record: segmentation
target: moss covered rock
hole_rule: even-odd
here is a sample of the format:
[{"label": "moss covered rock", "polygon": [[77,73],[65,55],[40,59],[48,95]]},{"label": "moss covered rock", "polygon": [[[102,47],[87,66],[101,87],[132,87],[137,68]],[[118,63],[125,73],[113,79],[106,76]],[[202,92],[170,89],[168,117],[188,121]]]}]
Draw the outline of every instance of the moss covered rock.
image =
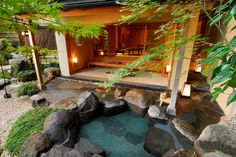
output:
[{"label": "moss covered rock", "polygon": [[25,71],[20,71],[17,75],[18,81],[21,82],[27,82],[37,80],[36,74],[34,70],[23,70]]}]

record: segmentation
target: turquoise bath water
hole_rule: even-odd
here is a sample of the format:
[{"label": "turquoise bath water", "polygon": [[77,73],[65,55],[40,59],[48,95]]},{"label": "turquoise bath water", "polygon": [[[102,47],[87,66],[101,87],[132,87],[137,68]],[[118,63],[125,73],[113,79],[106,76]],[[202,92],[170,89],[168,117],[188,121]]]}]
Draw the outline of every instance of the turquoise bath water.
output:
[{"label": "turquoise bath water", "polygon": [[129,111],[118,115],[109,117],[101,116],[97,118],[91,122],[82,126],[79,132],[79,137],[84,137],[90,140],[94,144],[98,145],[106,151],[107,157],[153,157],[145,151],[143,147],[146,133],[148,128],[146,123],[145,118],[140,117]]}]

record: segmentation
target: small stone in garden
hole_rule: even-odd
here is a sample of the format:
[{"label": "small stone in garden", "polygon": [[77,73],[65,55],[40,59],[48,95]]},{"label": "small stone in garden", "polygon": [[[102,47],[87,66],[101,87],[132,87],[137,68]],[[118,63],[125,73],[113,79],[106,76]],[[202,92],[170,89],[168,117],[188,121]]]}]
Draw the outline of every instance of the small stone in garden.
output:
[{"label": "small stone in garden", "polygon": [[150,107],[149,105],[148,113],[151,118],[155,118],[160,119],[168,120],[168,119],[164,113],[162,112],[161,111],[156,105],[151,105]]},{"label": "small stone in garden", "polygon": [[30,97],[30,98],[32,101],[32,105],[34,108],[41,107],[48,107],[48,103],[49,104],[46,100],[46,98],[38,94],[36,94]]}]

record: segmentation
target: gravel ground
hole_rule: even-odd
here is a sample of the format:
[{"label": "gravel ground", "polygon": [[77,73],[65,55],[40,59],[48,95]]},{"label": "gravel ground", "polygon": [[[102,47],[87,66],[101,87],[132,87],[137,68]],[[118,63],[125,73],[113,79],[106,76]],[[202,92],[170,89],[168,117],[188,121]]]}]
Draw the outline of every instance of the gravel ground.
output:
[{"label": "gravel ground", "polygon": [[[12,98],[8,99],[4,99],[4,90],[0,90],[0,147],[4,146],[5,142],[6,142],[6,138],[10,129],[12,124],[16,121],[17,118],[25,112],[31,109],[31,101],[30,103],[29,99],[24,99],[16,97],[15,90],[14,90],[11,85],[8,89],[8,91],[12,91],[9,93],[12,93]],[[0,156],[3,157],[9,157],[8,151],[7,153],[6,151]]]}]

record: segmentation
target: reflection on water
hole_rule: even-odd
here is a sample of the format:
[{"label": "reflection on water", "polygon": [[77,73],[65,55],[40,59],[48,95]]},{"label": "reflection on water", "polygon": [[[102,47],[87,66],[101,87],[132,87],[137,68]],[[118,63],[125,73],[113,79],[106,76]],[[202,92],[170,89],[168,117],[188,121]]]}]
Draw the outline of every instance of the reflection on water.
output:
[{"label": "reflection on water", "polygon": [[154,126],[155,127],[163,130],[169,133],[173,138],[175,145],[177,149],[184,148],[193,148],[193,143],[176,131],[170,119],[167,123],[156,122],[151,126],[149,124],[148,119],[140,117],[136,115],[133,112],[129,111],[124,113],[110,117],[102,116],[99,117],[87,124],[82,125],[79,132],[79,137],[83,137],[88,139],[93,143],[102,147],[106,152],[108,157],[148,157],[152,157],[152,155],[146,152],[143,147],[144,145],[145,138],[148,128]]},{"label": "reflection on water", "polygon": [[171,128],[171,124],[173,128],[173,125],[171,121],[170,120],[167,124],[157,123],[154,125],[154,127],[165,131],[169,133],[173,138],[174,139],[175,147],[178,149],[184,148],[184,147],[180,142],[175,133]]}]

